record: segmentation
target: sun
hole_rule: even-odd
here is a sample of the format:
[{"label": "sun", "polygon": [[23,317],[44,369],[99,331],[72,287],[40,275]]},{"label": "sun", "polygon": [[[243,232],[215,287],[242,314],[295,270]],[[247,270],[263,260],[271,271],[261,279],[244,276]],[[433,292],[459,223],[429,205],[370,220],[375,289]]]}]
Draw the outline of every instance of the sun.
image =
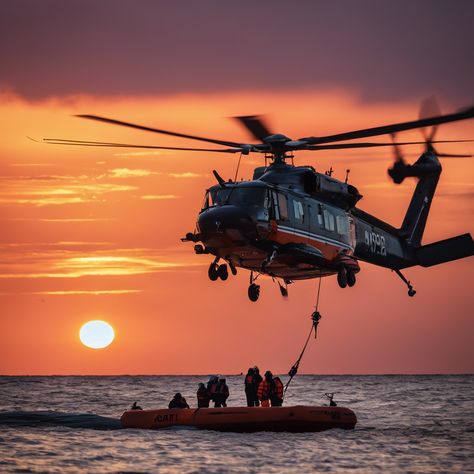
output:
[{"label": "sun", "polygon": [[85,323],[81,328],[79,332],[79,336],[82,344],[90,348],[97,349],[101,349],[110,345],[113,341],[115,337],[115,333],[114,330],[110,324],[101,320],[92,320]]}]

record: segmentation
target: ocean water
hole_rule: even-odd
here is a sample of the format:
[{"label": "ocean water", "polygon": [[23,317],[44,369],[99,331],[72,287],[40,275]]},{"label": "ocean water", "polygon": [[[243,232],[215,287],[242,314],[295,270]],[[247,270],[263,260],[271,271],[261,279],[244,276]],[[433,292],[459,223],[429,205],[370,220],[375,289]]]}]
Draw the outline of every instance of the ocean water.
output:
[{"label": "ocean water", "polygon": [[[357,428],[348,431],[337,429],[316,433],[282,433],[262,432],[246,434],[217,432],[187,428],[173,428],[157,431],[121,428],[119,417],[136,400],[144,408],[164,408],[175,392],[180,391],[192,406],[196,406],[195,393],[199,382],[206,381],[206,377],[190,376],[51,377],[0,377],[0,472],[49,472],[146,473],[307,473],[312,472],[335,473],[474,473],[474,375],[427,376],[331,376],[297,375],[289,388],[284,405],[322,405],[328,403],[323,397],[324,392],[334,392],[338,404],[352,409],[358,417]],[[229,406],[244,406],[243,376],[227,376],[230,393]]]}]

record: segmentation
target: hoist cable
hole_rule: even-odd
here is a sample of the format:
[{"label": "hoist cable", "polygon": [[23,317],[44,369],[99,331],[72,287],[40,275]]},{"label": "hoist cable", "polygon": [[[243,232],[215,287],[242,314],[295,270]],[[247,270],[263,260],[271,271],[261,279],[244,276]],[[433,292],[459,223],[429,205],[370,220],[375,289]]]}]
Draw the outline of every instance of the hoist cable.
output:
[{"label": "hoist cable", "polygon": [[311,335],[314,329],[316,339],[317,333],[317,327],[321,318],[318,308],[320,296],[321,284],[321,274],[320,272],[319,280],[315,310],[311,315],[312,323],[310,331],[307,338],[300,355],[297,360],[293,365],[288,373],[290,378],[286,384],[284,390],[284,396],[285,396],[287,389],[295,375],[297,374],[300,362],[303,356],[309,342]]}]

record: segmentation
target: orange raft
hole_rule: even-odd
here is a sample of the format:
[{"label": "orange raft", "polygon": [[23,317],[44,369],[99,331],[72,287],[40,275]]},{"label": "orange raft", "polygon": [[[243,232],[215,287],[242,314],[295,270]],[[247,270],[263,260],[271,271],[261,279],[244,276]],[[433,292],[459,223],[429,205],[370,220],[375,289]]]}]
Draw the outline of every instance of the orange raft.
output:
[{"label": "orange raft", "polygon": [[291,407],[271,407],[267,408],[251,407],[206,408],[188,409],[128,410],[121,417],[122,427],[127,428],[160,429],[175,426],[190,426],[202,429],[239,432],[272,431],[305,432],[314,432],[334,428],[353,429],[357,421],[356,415],[349,409],[342,407],[328,407],[295,406]]}]

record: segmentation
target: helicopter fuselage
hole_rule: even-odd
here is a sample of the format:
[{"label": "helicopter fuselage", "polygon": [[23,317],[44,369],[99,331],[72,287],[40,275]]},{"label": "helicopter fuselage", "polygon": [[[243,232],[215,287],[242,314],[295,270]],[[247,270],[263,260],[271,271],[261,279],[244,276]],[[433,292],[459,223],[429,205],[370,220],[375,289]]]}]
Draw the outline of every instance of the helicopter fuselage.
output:
[{"label": "helicopter fuselage", "polygon": [[[381,266],[402,268],[409,265],[410,254],[399,237],[396,229],[352,206],[362,197],[355,188],[326,175],[317,173],[310,167],[293,167],[286,164],[273,168],[256,170],[256,180],[234,183],[222,183],[212,187],[207,191],[204,204],[198,218],[196,240],[202,242],[204,246],[198,247],[197,253],[209,253],[238,267],[290,281],[337,274],[342,266],[350,268],[356,273],[359,269],[358,260],[364,260]],[[285,183],[278,182],[284,173]],[[306,191],[312,187],[312,194]]]}]

